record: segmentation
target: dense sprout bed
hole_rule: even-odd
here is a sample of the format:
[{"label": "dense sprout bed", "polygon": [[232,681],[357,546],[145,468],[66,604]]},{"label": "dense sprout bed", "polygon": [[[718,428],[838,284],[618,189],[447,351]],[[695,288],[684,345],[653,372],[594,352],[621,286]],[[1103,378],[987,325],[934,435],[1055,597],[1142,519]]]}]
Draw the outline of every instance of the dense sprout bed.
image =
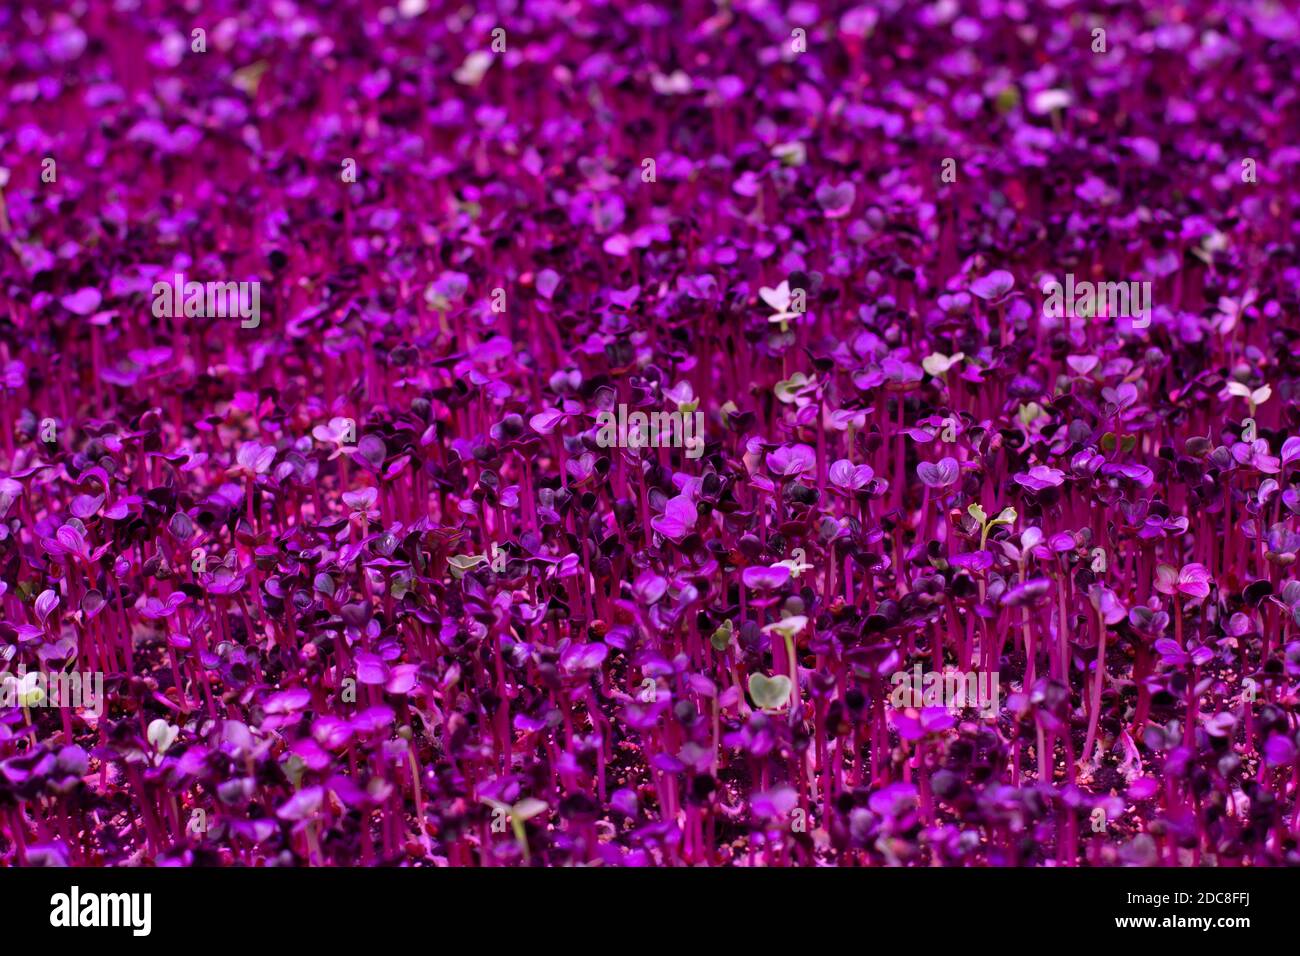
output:
[{"label": "dense sprout bed", "polygon": [[[859,866],[1275,865],[1300,862],[1297,739],[1300,381],[1296,201],[1300,15],[1282,4],[955,0],[846,3],[319,2],[95,2],[0,7],[0,667],[0,864]],[[255,283],[260,312],[217,316],[183,282]]]}]

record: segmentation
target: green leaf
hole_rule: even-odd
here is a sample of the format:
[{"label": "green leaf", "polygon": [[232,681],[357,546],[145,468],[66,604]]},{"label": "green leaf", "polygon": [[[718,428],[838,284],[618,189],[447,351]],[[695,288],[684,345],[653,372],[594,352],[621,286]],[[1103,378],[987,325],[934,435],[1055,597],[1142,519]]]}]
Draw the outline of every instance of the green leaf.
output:
[{"label": "green leaf", "polygon": [[1042,407],[1035,402],[1030,403],[1019,406],[1018,415],[1021,422],[1026,426],[1033,421],[1044,414]]},{"label": "green leaf", "polygon": [[784,705],[789,698],[792,686],[790,678],[784,675],[780,675],[770,678],[756,672],[749,677],[748,686],[750,696],[761,709],[777,709]]},{"label": "green leaf", "polygon": [[148,725],[146,733],[146,739],[160,754],[165,753],[176,740],[180,730],[163,718],[157,718]]},{"label": "green leaf", "polygon": [[510,812],[512,817],[521,821],[526,821],[548,809],[547,804],[534,798],[525,798],[514,805]]},{"label": "green leaf", "polygon": [[724,621],[714,632],[710,637],[710,641],[715,650],[719,652],[723,652],[729,647],[733,639],[734,627],[730,619]]},{"label": "green leaf", "polygon": [[1014,110],[1019,103],[1021,98],[1019,91],[1015,86],[1008,86],[999,91],[994,100],[995,107],[999,113],[1006,114]]},{"label": "green leaf", "polygon": [[803,143],[795,141],[778,144],[772,148],[771,152],[784,166],[798,167],[803,165],[806,161],[806,148]]},{"label": "green leaf", "polygon": [[980,505],[976,503],[968,506],[967,510],[969,515],[979,522],[981,526],[985,525],[987,521],[987,517],[985,511]]},{"label": "green leaf", "polygon": [[488,560],[486,556],[482,555],[455,555],[448,558],[448,563],[451,568],[453,576],[457,579],[461,578],[465,572]]},{"label": "green leaf", "polygon": [[930,375],[937,378],[945,374],[951,367],[964,358],[964,354],[960,352],[950,356],[935,352],[923,359],[921,364],[924,370]]},{"label": "green leaf", "polygon": [[774,392],[779,401],[786,405],[795,401],[799,394],[816,384],[815,378],[809,379],[803,372],[796,372],[788,379],[780,381],[774,386]]},{"label": "green leaf", "polygon": [[802,615],[789,615],[776,622],[767,625],[762,629],[764,633],[777,633],[785,640],[792,640],[807,626],[808,618]]},{"label": "green leaf", "polygon": [[1008,507],[1003,509],[996,519],[990,522],[991,526],[1000,524],[1011,525],[1015,522],[1018,516],[1016,510],[1012,507]]},{"label": "green leaf", "polygon": [[281,762],[281,768],[286,777],[296,789],[300,784],[307,767],[305,762],[301,757],[296,754],[291,754],[288,758]]}]

